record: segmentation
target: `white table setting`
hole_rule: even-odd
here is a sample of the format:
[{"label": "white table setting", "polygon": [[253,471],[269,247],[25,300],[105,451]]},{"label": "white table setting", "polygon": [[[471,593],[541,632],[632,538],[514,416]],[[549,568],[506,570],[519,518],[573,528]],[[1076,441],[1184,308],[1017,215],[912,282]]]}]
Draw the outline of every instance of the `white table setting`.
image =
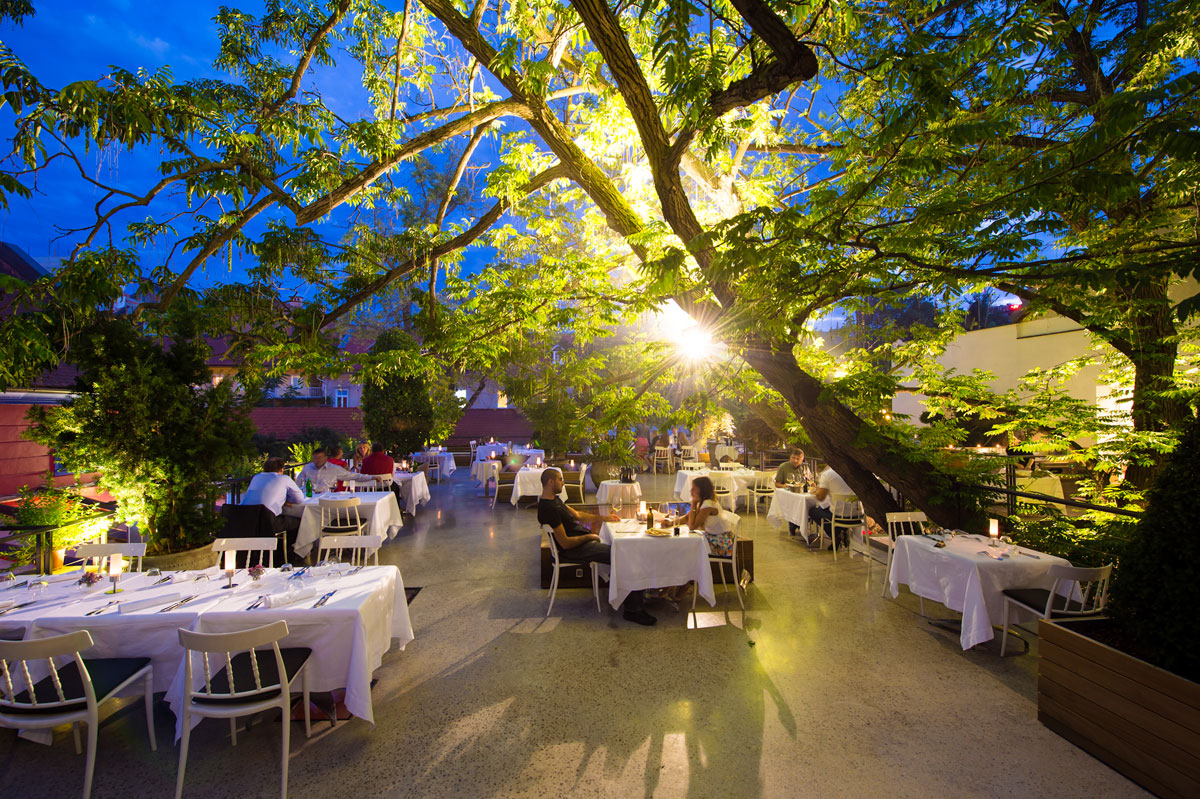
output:
[{"label": "white table setting", "polygon": [[359,499],[358,513],[368,525],[363,533],[391,538],[395,536],[403,522],[395,494],[389,490],[384,491],[336,492],[325,492],[306,498],[301,505],[285,506],[284,513],[291,515],[301,515],[301,522],[293,549],[300,557],[306,557],[320,538],[321,532],[321,511],[319,505],[319,499]]},{"label": "white table setting", "polygon": [[783,529],[788,523],[795,524],[799,529],[801,535],[807,535],[809,509],[817,503],[815,495],[776,487],[767,516],[768,521],[777,529]]},{"label": "white table setting", "polygon": [[414,517],[418,508],[432,499],[431,494],[425,473],[421,471],[402,471],[398,469],[393,473],[393,481],[398,487],[401,497],[404,501],[404,510]]},{"label": "white table setting", "polygon": [[636,481],[627,483],[614,479],[602,480],[597,488],[596,497],[597,504],[604,506],[611,506],[618,504],[626,507],[638,504],[642,496],[640,484]]},{"label": "white table setting", "polygon": [[739,458],[740,454],[736,447],[730,445],[718,444],[713,447],[709,452],[710,457],[709,464],[714,466],[721,461],[722,458],[727,456],[731,460],[735,461]]},{"label": "white table setting", "polygon": [[697,477],[706,476],[715,482],[726,479],[725,475],[729,476],[732,480],[730,504],[730,510],[736,510],[737,497],[742,497],[755,480],[756,472],[748,469],[741,469],[728,471],[722,470],[702,469],[700,470],[681,470],[676,472],[675,497],[682,501],[691,501],[691,485]]},{"label": "white table setting", "polygon": [[[516,474],[512,493],[511,504],[516,507],[520,498],[532,496],[537,497],[542,493],[541,476],[547,467],[536,468],[522,467]],[[567,498],[565,487],[558,496],[565,502]]]},{"label": "white table setting", "polygon": [[651,535],[646,532],[646,523],[635,520],[602,523],[599,534],[602,541],[611,546],[611,562],[608,568],[609,602],[613,608],[618,608],[631,591],[682,585],[695,580],[698,594],[714,607],[716,602],[706,540],[701,533],[692,533],[684,524],[680,528],[680,535]]},{"label": "white table setting", "polygon": [[470,474],[473,481],[478,485],[485,489],[485,496],[488,492],[489,483],[498,479],[498,475],[501,469],[502,461],[494,459],[486,459],[474,461],[471,466]]},{"label": "white table setting", "polygon": [[486,443],[484,444],[477,444],[475,452],[475,461],[485,461],[491,457],[498,459],[502,458],[507,452],[507,445],[499,443]]},{"label": "white table setting", "polygon": [[440,472],[439,477],[446,477],[454,473],[456,466],[453,453],[443,451],[444,447],[426,452],[411,454],[412,461],[418,463],[430,463],[431,467],[436,461],[436,467]]},{"label": "white table setting", "polygon": [[1050,589],[1055,581],[1045,574],[1052,565],[1070,565],[1067,560],[1026,548],[1005,544],[993,547],[985,536],[965,534],[943,535],[902,535],[897,537],[889,579],[893,597],[898,596],[900,584],[906,585],[913,594],[942,603],[948,608],[962,613],[960,642],[964,651],[994,638],[993,624],[1002,618],[1003,590],[1026,587]]}]

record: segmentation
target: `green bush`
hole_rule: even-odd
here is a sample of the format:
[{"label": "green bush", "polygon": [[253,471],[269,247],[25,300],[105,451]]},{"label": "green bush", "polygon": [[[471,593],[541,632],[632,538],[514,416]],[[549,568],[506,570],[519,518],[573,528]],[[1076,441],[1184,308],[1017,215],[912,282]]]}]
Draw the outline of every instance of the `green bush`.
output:
[{"label": "green bush", "polygon": [[1176,449],[1149,493],[1149,505],[1137,525],[1135,537],[1124,554],[1113,582],[1113,600],[1110,610],[1124,638],[1134,644],[1134,653],[1161,667],[1194,681],[1200,681],[1200,619],[1192,605],[1200,579],[1200,539],[1195,530],[1200,513],[1200,496],[1195,487],[1196,474],[1200,474],[1200,424],[1193,418],[1188,423]]},{"label": "green bush", "polygon": [[186,319],[178,320],[162,332],[171,345],[142,334],[128,318],[103,318],[73,338],[69,360],[81,370],[74,398],[63,405],[34,407],[28,413],[32,426],[24,435],[53,449],[66,467],[78,473],[100,471],[102,486],[116,498],[121,520],[137,523],[151,553],[180,551],[209,541],[220,524],[214,503],[221,489],[215,484],[251,454],[249,404],[233,391],[233,380],[214,385],[205,362],[210,350]]},{"label": "green bush", "polygon": [[365,432],[372,441],[383,444],[387,451],[403,456],[421,450],[429,440],[434,428],[434,410],[427,384],[420,363],[420,353],[410,336],[400,331],[386,331],[377,338],[371,352],[375,355],[388,354],[384,361],[370,370],[363,383],[362,412]]},{"label": "green bush", "polygon": [[[61,526],[70,525],[54,533],[54,549],[72,549],[80,543],[95,539],[109,528],[112,520],[108,517],[72,524],[100,512],[99,508],[84,501],[79,495],[68,489],[50,486],[53,473],[47,475],[47,488],[22,487],[19,491],[15,524],[21,527]],[[36,548],[36,537],[21,538],[15,548],[4,553],[4,557],[16,566],[22,566],[33,562]]]}]

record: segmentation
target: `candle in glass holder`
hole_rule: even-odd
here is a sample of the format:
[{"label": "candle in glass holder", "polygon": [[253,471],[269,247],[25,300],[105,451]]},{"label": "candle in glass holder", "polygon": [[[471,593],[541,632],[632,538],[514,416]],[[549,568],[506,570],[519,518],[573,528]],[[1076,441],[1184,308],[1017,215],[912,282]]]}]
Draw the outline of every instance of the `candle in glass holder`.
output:
[{"label": "candle in glass holder", "polygon": [[569,462],[569,467],[572,469],[576,468],[575,467],[575,463],[573,459]]},{"label": "candle in glass holder", "polygon": [[226,550],[224,554],[224,571],[236,571],[236,552],[233,550]]},{"label": "candle in glass holder", "polygon": [[646,518],[647,510],[647,505],[646,501],[641,501],[639,505],[638,517],[642,519]]},{"label": "candle in glass holder", "polygon": [[989,531],[988,531],[990,542],[990,546],[997,546],[999,537],[999,524],[998,519],[992,518],[994,519],[989,519]]},{"label": "candle in glass holder", "polygon": [[120,576],[123,570],[123,556],[119,554],[115,554],[111,556],[110,555],[108,563],[110,577]]}]

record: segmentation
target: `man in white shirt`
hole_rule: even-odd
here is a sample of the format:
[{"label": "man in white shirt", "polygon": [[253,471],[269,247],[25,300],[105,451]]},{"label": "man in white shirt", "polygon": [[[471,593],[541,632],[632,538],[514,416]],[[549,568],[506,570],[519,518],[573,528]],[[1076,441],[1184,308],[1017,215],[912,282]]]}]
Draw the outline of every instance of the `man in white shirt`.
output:
[{"label": "man in white shirt", "polygon": [[819,506],[809,509],[809,519],[824,527],[830,527],[833,516],[831,506],[833,501],[843,499],[854,495],[854,491],[846,483],[832,468],[827,468],[818,476],[816,486],[813,491]]},{"label": "man in white shirt", "polygon": [[335,464],[328,462],[326,451],[322,448],[313,450],[312,461],[304,466],[298,476],[297,482],[301,487],[311,480],[313,492],[318,493],[334,489],[338,481],[374,482],[374,478],[369,475],[355,473]]},{"label": "man in white shirt", "polygon": [[304,496],[294,480],[282,473],[285,461],[281,458],[271,458],[264,463],[263,471],[252,478],[240,504],[245,505],[264,505],[277,519],[277,531],[293,532],[298,529],[300,520],[298,516],[284,515],[285,506],[293,505],[303,502]]}]

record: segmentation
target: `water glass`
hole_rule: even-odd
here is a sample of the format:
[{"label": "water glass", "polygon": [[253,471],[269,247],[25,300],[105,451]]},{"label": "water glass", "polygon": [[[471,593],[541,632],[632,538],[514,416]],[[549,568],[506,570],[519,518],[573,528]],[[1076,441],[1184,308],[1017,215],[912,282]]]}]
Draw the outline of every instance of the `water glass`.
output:
[{"label": "water glass", "polygon": [[16,579],[15,575],[10,572],[6,572],[0,575],[0,590],[4,590],[12,587],[15,583]]}]

